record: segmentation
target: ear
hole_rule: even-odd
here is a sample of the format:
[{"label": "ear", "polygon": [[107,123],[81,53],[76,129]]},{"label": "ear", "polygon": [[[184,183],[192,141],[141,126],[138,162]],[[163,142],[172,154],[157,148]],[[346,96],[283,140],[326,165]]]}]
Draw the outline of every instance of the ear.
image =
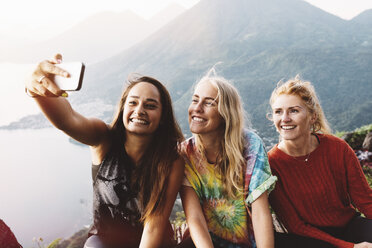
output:
[{"label": "ear", "polygon": [[311,116],[311,120],[310,118],[311,124],[314,124],[316,122],[317,118],[317,114],[316,113],[312,113]]}]

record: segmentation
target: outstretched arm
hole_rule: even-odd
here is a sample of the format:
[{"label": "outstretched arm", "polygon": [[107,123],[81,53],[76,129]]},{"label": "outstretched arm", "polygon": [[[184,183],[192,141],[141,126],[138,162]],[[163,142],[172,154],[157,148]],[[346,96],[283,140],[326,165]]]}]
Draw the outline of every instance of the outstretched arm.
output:
[{"label": "outstretched arm", "polygon": [[258,198],[252,203],[252,221],[255,237],[256,243],[258,248],[274,248],[274,239],[273,228],[272,217],[270,212],[269,207],[267,192],[265,192]]},{"label": "outstretched arm", "polygon": [[104,122],[98,119],[89,119],[74,111],[66,98],[60,96],[66,96],[64,91],[60,90],[56,84],[51,80],[52,76],[57,75],[68,77],[68,72],[58,68],[58,63],[60,63],[62,59],[62,55],[58,54],[50,61],[44,61],[39,64],[26,84],[27,91],[32,95],[44,114],[53,125],[75,139],[90,146],[99,146],[108,136],[108,127]]},{"label": "outstretched arm", "polygon": [[150,216],[145,222],[144,228],[139,248],[147,248],[160,247],[167,240],[167,236],[166,229],[169,224],[169,217],[171,212],[179,190],[182,180],[184,173],[184,161],[180,158],[173,163],[172,171],[171,172],[167,189],[164,210],[160,215]]},{"label": "outstretched arm", "polygon": [[187,224],[188,224],[192,240],[197,248],[201,248],[211,247],[213,248],[213,244],[208,230],[207,224],[200,205],[199,199],[193,188],[188,186],[182,186],[180,191],[182,202],[186,217]]}]

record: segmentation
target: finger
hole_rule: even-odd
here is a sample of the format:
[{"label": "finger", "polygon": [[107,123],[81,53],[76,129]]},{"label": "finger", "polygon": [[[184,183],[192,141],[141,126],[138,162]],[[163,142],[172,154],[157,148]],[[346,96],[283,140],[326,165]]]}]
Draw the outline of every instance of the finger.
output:
[{"label": "finger", "polygon": [[58,64],[62,63],[62,55],[58,53],[57,54],[56,53],[51,61],[53,64]]},{"label": "finger", "polygon": [[28,92],[29,90],[30,96],[39,96],[43,95],[39,92],[39,90],[34,86],[30,87],[27,87]]},{"label": "finger", "polygon": [[[45,73],[47,74],[51,74],[58,75],[65,77],[69,77],[70,76],[68,72],[62,69],[57,66],[56,66],[49,61],[44,61],[39,64],[39,66],[40,70]],[[39,73],[41,74],[43,73]],[[42,75],[38,75],[40,76]]]},{"label": "finger", "polygon": [[25,92],[28,96],[33,97],[40,96],[40,94],[37,89],[36,89],[33,87],[28,87],[26,86]]},{"label": "finger", "polygon": [[42,96],[46,97],[50,97],[52,96],[56,97],[59,95],[56,95],[51,92],[46,88],[43,85],[39,84],[40,85],[36,85],[35,88],[41,97]]},{"label": "finger", "polygon": [[43,86],[50,92],[55,96],[60,96],[64,95],[65,91],[61,90],[53,81],[46,77],[44,78],[43,78],[41,82],[42,86]]}]

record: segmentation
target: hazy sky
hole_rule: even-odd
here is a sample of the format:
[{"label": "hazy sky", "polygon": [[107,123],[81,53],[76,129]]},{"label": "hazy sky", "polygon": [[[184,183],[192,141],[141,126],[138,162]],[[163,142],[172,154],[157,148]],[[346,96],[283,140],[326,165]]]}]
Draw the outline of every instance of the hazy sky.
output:
[{"label": "hazy sky", "polygon": [[[187,8],[189,8],[200,0],[104,0],[66,0],[62,1],[40,0],[14,0],[10,1],[3,1],[0,5],[0,33],[8,33],[12,31],[12,36],[19,36],[22,30],[37,30],[41,33],[48,29],[52,33],[60,33],[58,30],[65,24],[71,25],[95,13],[106,10],[119,12],[129,9],[135,12],[145,18],[149,18],[156,13],[171,3],[177,3]],[[372,9],[372,0],[305,0],[310,3],[331,13],[339,16],[345,19],[350,19],[366,9]],[[34,36],[38,36],[38,32],[35,31]],[[55,27],[50,28],[50,24]]]}]

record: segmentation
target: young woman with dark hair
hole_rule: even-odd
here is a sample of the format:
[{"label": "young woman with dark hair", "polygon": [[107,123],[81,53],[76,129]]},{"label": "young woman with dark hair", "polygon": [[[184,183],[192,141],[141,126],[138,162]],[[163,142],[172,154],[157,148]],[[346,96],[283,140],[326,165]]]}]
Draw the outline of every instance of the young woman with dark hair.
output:
[{"label": "young woman with dark hair", "polygon": [[62,58],[60,54],[56,56],[53,60],[41,62],[33,73],[32,78],[26,85],[29,94],[33,96],[43,112],[52,124],[76,140],[90,146],[92,154],[94,188],[93,203],[93,214],[94,222],[84,247],[169,247],[174,245],[173,234],[169,221],[169,217],[183,177],[183,163],[177,152],[177,143],[183,140],[183,136],[174,117],[169,93],[161,83],[152,77],[141,77],[129,81],[129,85],[122,94],[113,122],[109,125],[98,119],[85,117],[74,111],[61,90],[55,85],[50,76],[56,75],[67,76],[67,72],[57,67]]}]

